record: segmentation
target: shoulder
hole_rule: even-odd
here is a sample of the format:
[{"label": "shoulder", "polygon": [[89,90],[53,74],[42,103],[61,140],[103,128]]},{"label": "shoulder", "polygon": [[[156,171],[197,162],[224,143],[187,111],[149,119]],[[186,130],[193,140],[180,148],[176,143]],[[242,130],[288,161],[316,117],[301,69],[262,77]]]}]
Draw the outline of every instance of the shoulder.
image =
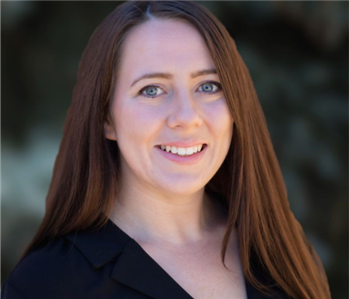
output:
[{"label": "shoulder", "polygon": [[26,256],[16,267],[5,282],[3,286],[2,298],[22,298],[67,298],[67,291],[69,288],[69,298],[78,298],[74,292],[82,282],[82,275],[86,280],[86,276],[93,275],[93,270],[91,265],[75,246],[65,238],[63,237],[51,241],[45,246],[37,249]]}]

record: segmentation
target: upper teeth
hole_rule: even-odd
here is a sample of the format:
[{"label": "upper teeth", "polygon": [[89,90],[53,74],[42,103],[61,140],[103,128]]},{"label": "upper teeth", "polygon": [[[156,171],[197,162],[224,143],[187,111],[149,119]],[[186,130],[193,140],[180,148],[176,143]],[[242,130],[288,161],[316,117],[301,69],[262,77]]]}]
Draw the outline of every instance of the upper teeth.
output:
[{"label": "upper teeth", "polygon": [[161,145],[161,149],[171,153],[180,155],[182,156],[187,155],[191,155],[193,154],[201,151],[203,145],[201,144],[202,145],[198,145],[191,147],[184,148],[166,145]]}]

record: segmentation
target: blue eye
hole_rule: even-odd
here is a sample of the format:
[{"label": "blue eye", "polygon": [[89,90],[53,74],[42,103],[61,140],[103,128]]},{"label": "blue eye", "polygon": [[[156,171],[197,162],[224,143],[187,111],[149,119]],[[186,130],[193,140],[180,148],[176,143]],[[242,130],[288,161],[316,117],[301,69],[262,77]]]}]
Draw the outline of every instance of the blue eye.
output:
[{"label": "blue eye", "polygon": [[149,98],[153,98],[162,94],[164,92],[160,92],[159,94],[159,90],[163,90],[161,88],[155,85],[148,85],[140,90],[139,93],[140,95],[144,95],[144,96]]},{"label": "blue eye", "polygon": [[200,84],[199,90],[205,93],[211,94],[219,92],[221,89],[221,84],[220,84],[217,82],[206,82],[201,85]]}]

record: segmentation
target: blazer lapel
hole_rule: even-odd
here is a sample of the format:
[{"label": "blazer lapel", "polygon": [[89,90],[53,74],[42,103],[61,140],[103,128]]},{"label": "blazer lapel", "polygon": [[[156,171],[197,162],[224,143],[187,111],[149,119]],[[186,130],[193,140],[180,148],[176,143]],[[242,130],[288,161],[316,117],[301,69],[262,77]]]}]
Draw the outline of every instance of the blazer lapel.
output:
[{"label": "blazer lapel", "polygon": [[124,232],[109,219],[106,225],[99,229],[88,229],[81,231],[68,233],[65,237],[78,248],[95,269],[99,269],[107,264],[111,262],[115,263],[112,273],[111,278],[140,292],[155,299],[193,299],[178,283],[147,254],[139,244]]},{"label": "blazer lapel", "polygon": [[149,256],[137,242],[130,238],[130,239],[119,258],[112,272],[112,278],[147,295],[157,299],[193,299],[174,279]]},{"label": "blazer lapel", "polygon": [[[93,230],[87,229],[83,231],[72,232],[64,236],[73,244],[77,247],[92,265],[94,269],[98,269],[111,262],[115,263],[111,276],[111,278],[140,292],[155,299],[193,299],[167,272],[148,255],[138,243],[124,232],[109,219],[105,226],[97,230]],[[261,299],[266,298],[256,290],[245,280],[248,299]]]}]

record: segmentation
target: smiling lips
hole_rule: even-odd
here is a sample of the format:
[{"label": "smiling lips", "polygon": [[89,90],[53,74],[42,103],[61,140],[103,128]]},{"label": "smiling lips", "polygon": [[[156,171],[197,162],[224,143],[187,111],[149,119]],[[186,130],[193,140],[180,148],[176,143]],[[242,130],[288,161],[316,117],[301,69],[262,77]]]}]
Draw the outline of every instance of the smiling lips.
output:
[{"label": "smiling lips", "polygon": [[162,149],[162,150],[166,152],[170,152],[173,154],[175,154],[181,156],[189,156],[197,153],[202,151],[204,144],[200,144],[198,145],[197,145],[189,147],[179,147],[167,145],[162,145],[158,147]]},{"label": "smiling lips", "polygon": [[184,165],[189,166],[187,165],[192,165],[198,163],[202,159],[206,152],[208,145],[204,143],[197,143],[196,145],[184,147],[184,144],[175,144],[178,146],[172,145],[159,145],[155,147],[161,156],[162,156],[168,160],[177,164]]}]

